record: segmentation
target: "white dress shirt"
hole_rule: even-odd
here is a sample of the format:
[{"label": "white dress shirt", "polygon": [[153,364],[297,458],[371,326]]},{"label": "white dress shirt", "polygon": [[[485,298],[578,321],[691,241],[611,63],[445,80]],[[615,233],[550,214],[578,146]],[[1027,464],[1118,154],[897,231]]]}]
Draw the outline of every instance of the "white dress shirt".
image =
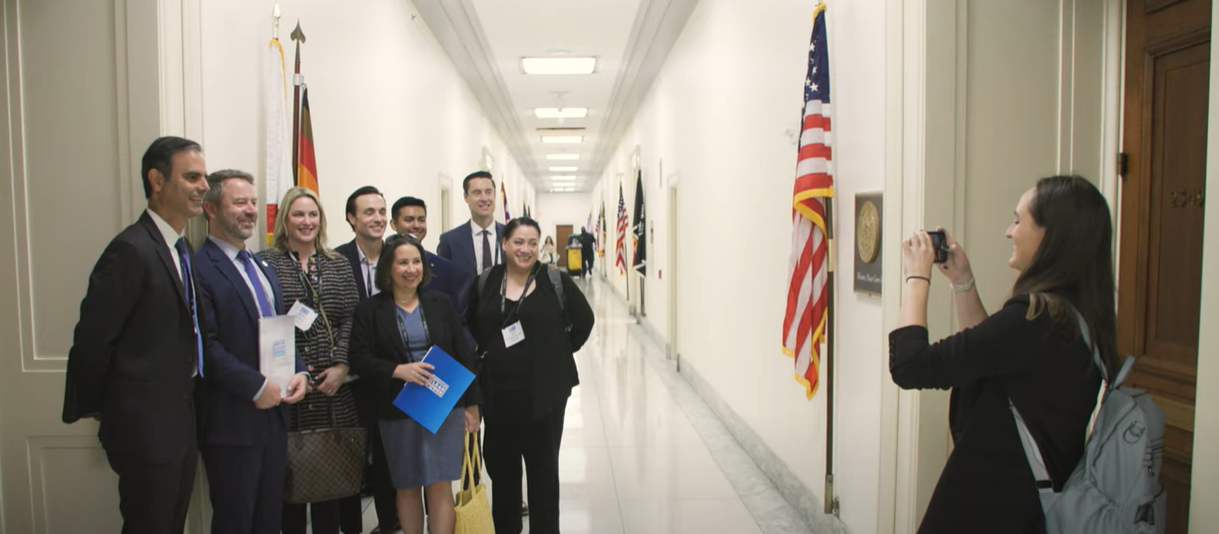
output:
[{"label": "white dress shirt", "polygon": [[380,290],[376,285],[376,263],[369,261],[362,249],[357,242],[356,247],[361,268],[361,273],[364,278],[366,287],[369,292],[368,296],[378,295]]},{"label": "white dress shirt", "polygon": [[502,262],[502,251],[498,234],[497,235],[498,227],[493,220],[489,227],[485,228],[479,226],[475,221],[471,220],[470,224],[474,246],[475,260],[475,271],[481,275],[483,263],[482,250],[483,237],[482,233],[485,231],[489,232],[488,238],[493,257],[490,263],[492,266],[497,265]]}]

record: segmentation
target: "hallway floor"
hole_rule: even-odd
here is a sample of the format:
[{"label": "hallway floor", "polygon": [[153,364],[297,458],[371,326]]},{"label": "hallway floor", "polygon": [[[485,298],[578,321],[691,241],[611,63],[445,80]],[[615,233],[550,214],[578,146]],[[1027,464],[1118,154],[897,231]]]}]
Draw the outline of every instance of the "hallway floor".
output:
[{"label": "hallway floor", "polygon": [[[577,356],[581,382],[569,401],[561,455],[561,527],[563,534],[801,534],[811,532],[796,511],[786,502],[664,355],[663,349],[630,317],[626,303],[606,283],[580,282],[594,308],[598,322],[587,344]],[[367,506],[364,524],[370,531],[377,523],[371,505]]]}]

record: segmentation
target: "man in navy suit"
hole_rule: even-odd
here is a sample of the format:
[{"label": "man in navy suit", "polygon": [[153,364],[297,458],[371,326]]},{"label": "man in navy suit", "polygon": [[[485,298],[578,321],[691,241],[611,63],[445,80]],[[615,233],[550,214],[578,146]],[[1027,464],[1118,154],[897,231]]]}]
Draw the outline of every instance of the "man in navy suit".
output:
[{"label": "man in navy suit", "polygon": [[[379,293],[376,283],[376,267],[383,245],[383,238],[387,225],[386,202],[381,192],[374,186],[364,186],[357,189],[348,197],[346,205],[346,219],[356,236],[353,240],[336,248],[349,262],[356,280],[360,301]],[[373,393],[358,379],[352,386],[358,410],[363,424],[369,432],[371,452],[371,463],[367,465],[365,481],[368,490],[372,492],[378,523],[372,532],[376,534],[388,534],[399,531],[396,503],[396,492],[392,485],[376,419],[373,415],[375,400],[369,397]],[[345,534],[358,534],[363,532],[363,509],[359,495],[340,500],[340,527]]]},{"label": "man in navy suit", "polygon": [[500,243],[503,236],[504,225],[494,221],[496,195],[495,182],[490,172],[478,171],[465,177],[463,181],[464,198],[470,208],[471,221],[442,234],[436,254],[453,262],[460,291],[459,302],[455,302],[458,312],[464,314],[468,300],[468,292],[474,278],[487,269],[503,262],[503,253]]},{"label": "man in navy suit", "polygon": [[178,137],[161,137],[152,142],[142,157],[142,178],[148,209],[110,242],[93,268],[68,357],[62,419],[69,424],[86,417],[101,420],[98,435],[110,465],[117,475],[123,534],[166,534],[183,532],[197,466],[196,404],[196,378],[204,373],[199,322],[201,311],[195,298],[196,276],[192,271],[190,246],[182,236],[188,220],[200,214],[207,187],[205,165],[199,143]]},{"label": "man in navy suit", "polygon": [[204,198],[204,211],[209,221],[209,238],[193,257],[200,297],[206,305],[201,319],[206,335],[204,354],[207,372],[204,402],[201,446],[214,511],[212,534],[276,534],[280,532],[287,447],[286,409],[280,403],[292,404],[302,399],[307,391],[308,377],[304,361],[296,354],[296,372],[285,392],[260,372],[260,318],[278,316],[286,311],[276,271],[251,255],[244,244],[255,232],[259,214],[253,176],[244,172],[224,169],[208,176],[209,191]]},{"label": "man in navy suit", "polygon": [[[425,202],[421,199],[409,196],[400,198],[395,202],[391,211],[392,217],[390,224],[394,231],[400,235],[410,235],[422,242],[428,233],[427,222],[427,207]],[[426,288],[448,295],[455,308],[461,297],[462,288],[455,277],[453,263],[449,260],[425,250],[426,258],[431,269],[432,277]]]}]

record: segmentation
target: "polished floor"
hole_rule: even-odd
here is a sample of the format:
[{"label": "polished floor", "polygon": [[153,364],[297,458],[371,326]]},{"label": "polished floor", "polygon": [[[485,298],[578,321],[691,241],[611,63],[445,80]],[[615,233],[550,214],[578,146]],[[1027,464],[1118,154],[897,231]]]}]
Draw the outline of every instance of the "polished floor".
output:
[{"label": "polished floor", "polygon": [[[561,455],[561,530],[565,534],[797,534],[811,531],[693,391],[653,339],[630,317],[626,303],[606,285],[597,281],[581,283],[596,312],[598,323],[590,339],[577,356],[581,382],[569,401]],[[371,531],[377,521],[370,505],[365,513],[365,525]],[[494,499],[494,481],[489,486]]]}]

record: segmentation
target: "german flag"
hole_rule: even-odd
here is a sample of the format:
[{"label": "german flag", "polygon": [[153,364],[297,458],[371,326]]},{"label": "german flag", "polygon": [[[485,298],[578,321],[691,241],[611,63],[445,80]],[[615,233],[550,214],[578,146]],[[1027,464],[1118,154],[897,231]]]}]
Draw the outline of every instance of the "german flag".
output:
[{"label": "german flag", "polygon": [[297,186],[312,190],[316,194],[320,194],[318,183],[313,137],[307,87],[302,90],[302,101],[300,115],[300,130],[298,142],[298,161]]}]

